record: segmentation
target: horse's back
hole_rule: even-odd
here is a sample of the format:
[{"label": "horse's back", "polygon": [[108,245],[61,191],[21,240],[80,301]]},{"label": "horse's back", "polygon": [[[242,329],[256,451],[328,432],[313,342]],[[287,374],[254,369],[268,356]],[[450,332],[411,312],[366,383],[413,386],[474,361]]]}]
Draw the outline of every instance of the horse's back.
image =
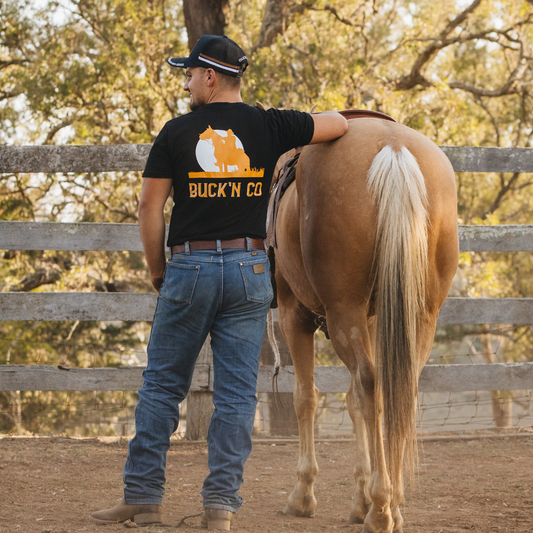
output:
[{"label": "horse's back", "polygon": [[[303,208],[314,208],[317,204],[321,205],[318,216],[322,215],[327,218],[336,214],[331,212],[331,208],[340,209],[344,217],[355,209],[358,215],[352,219],[354,223],[365,223],[367,218],[375,215],[375,206],[367,185],[367,173],[374,159],[381,150],[388,146],[398,153],[403,146],[415,157],[424,177],[432,219],[438,218],[442,210],[456,209],[456,195],[454,173],[451,164],[440,148],[421,133],[398,123],[372,118],[358,118],[349,121],[349,130],[344,136],[333,142],[317,144],[306,147],[300,161],[300,184],[299,197]],[[322,209],[325,202],[329,209]]]}]

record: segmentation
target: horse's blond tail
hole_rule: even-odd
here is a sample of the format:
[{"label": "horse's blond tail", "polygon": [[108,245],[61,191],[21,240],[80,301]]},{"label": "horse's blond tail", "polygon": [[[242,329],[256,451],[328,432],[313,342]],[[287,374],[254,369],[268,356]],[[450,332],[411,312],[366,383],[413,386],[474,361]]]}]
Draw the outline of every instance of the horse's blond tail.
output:
[{"label": "horse's blond tail", "polygon": [[378,381],[375,388],[376,409],[380,408],[380,394],[382,394],[389,473],[392,464],[401,471],[404,441],[406,464],[410,478],[414,470],[416,455],[416,435],[415,414],[418,390],[417,335],[418,326],[424,317],[428,266],[428,231],[427,194],[424,178],[414,156],[404,147],[397,151],[387,145],[375,157],[368,172],[368,186],[378,209],[373,278],[376,300],[377,321],[375,361]]}]

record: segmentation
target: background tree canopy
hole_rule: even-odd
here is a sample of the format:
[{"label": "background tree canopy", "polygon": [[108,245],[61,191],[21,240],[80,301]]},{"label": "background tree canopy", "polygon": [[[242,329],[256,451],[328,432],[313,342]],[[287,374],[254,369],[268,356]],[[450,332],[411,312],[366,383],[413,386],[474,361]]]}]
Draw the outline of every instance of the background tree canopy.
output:
[{"label": "background tree canopy", "polygon": [[[167,66],[166,57],[186,55],[201,33],[225,33],[243,46],[251,61],[243,82],[243,99],[251,104],[258,100],[269,106],[306,110],[318,102],[318,109],[371,108],[387,113],[442,145],[530,147],[533,135],[533,2],[529,0],[415,0],[311,0],[302,2],[285,0],[4,0],[0,2],[0,144],[106,144],[151,142],[168,119],[188,111],[188,96],[182,91],[183,71]],[[4,220],[33,220],[103,222],[135,222],[142,179],[140,173],[86,174],[72,175],[1,175],[0,180],[0,217]],[[1,290],[95,291],[150,290],[142,254],[85,252],[5,252],[0,267]],[[148,328],[145,324],[35,324],[1,323],[0,352],[5,362],[16,363],[69,361],[79,366],[119,364],[123,354],[142,352]],[[532,175],[523,174],[481,174],[461,173],[457,175],[460,222],[466,224],[531,223]],[[482,296],[532,296],[533,263],[528,254],[462,253],[460,282],[455,295]],[[517,327],[508,333],[509,354],[519,359],[531,345],[530,332]],[[4,396],[0,430],[14,427],[13,397]],[[40,429],[56,429],[62,424],[52,416]],[[109,393],[110,401],[123,401]]]}]

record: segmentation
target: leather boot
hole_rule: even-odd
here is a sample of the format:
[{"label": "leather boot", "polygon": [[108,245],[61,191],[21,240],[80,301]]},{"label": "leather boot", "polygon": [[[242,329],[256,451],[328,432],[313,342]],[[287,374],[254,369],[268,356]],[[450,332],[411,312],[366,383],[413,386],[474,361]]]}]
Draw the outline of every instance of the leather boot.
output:
[{"label": "leather boot", "polygon": [[131,505],[122,502],[109,509],[95,512],[90,515],[90,519],[95,523],[103,525],[121,523],[127,520],[131,520],[139,525],[163,524],[163,509],[161,505],[151,504],[135,504]]},{"label": "leather boot", "polygon": [[229,511],[215,508],[205,508],[201,520],[201,527],[206,528],[209,530],[230,530],[232,525],[235,514]]}]

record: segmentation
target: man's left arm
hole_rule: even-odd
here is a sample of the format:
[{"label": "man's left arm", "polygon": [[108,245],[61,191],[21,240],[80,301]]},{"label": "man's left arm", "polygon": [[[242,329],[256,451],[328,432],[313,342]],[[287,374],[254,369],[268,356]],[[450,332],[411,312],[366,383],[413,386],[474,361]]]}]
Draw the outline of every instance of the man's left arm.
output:
[{"label": "man's left arm", "polygon": [[342,136],[348,129],[348,124],[345,118],[340,113],[333,111],[329,111],[311,115],[314,123],[314,131],[313,136],[309,144],[314,144],[333,140]]},{"label": "man's left arm", "polygon": [[151,282],[155,289],[159,292],[162,283],[166,265],[165,248],[165,230],[164,207],[172,186],[172,179],[167,179],[145,178],[143,185],[139,207],[139,223],[141,238],[145,254],[151,277]]}]

